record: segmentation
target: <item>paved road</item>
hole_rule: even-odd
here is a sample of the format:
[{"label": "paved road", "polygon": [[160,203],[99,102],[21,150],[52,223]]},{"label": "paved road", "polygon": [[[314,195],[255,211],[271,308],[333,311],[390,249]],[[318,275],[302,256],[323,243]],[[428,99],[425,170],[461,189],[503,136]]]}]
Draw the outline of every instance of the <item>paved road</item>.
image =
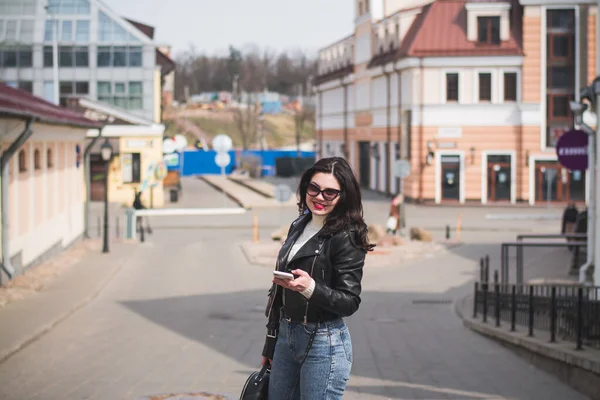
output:
[{"label": "paved road", "polygon": [[[264,330],[263,313],[271,269],[249,265],[240,250],[240,244],[250,238],[251,232],[235,217],[213,217],[194,224],[191,217],[169,222],[154,221],[155,231],[97,298],[43,337],[0,365],[0,399],[44,399],[136,399],[149,394],[204,391],[229,394],[235,399],[247,375],[258,365]],[[465,329],[452,311],[451,301],[467,293],[476,270],[475,262],[482,252],[496,248],[481,239],[479,243],[458,248],[440,258],[427,258],[419,263],[399,268],[381,268],[366,271],[363,302],[359,312],[349,319],[355,358],[353,373],[345,399],[580,399],[584,397],[500,346]],[[223,198],[197,182],[198,206],[231,206]],[[278,220],[280,215],[276,212],[265,219]]]}]

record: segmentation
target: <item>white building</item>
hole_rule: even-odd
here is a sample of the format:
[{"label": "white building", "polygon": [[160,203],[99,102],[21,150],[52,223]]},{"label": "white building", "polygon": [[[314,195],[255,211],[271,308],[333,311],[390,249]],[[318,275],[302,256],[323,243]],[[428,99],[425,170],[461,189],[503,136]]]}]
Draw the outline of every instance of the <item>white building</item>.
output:
[{"label": "white building", "polygon": [[[133,22],[124,19],[99,0],[0,0],[0,80],[14,87],[19,87],[47,100],[65,105],[68,97],[78,96],[100,101],[125,109],[149,120],[159,122],[161,109],[161,67],[157,63],[156,51],[158,45]],[[57,43],[57,61],[53,55],[53,46],[55,39]]]}]

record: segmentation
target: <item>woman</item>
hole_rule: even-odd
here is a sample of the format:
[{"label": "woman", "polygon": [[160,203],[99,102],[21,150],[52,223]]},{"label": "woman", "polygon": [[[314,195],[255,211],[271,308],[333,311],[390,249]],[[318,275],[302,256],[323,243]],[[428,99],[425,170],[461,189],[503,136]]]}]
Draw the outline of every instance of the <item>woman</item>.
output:
[{"label": "woman", "polygon": [[300,217],[293,222],[277,258],[277,270],[292,273],[296,279],[290,280],[274,278],[266,313],[268,318],[266,342],[263,351],[262,363],[271,362],[269,400],[297,399],[316,400],[330,400],[342,398],[352,365],[352,346],[348,329],[342,317],[349,316],[356,312],[360,304],[361,282],[366,253],[375,246],[368,243],[367,230],[363,217],[360,188],[351,168],[343,158],[333,157],[320,160],[302,176],[298,189]]}]

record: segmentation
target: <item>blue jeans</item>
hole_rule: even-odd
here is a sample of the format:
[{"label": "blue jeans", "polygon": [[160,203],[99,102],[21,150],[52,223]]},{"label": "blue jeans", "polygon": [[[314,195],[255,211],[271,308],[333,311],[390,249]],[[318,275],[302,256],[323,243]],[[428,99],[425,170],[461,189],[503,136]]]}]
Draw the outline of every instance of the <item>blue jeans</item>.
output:
[{"label": "blue jeans", "polygon": [[[310,323],[306,325],[291,322],[281,319],[279,332],[274,354],[269,384],[269,400],[337,400],[342,398],[349,377],[353,360],[351,338],[345,322],[341,319],[318,324]],[[302,367],[299,380],[298,375],[300,364],[305,353],[310,335],[317,327],[317,332],[311,349]]]}]

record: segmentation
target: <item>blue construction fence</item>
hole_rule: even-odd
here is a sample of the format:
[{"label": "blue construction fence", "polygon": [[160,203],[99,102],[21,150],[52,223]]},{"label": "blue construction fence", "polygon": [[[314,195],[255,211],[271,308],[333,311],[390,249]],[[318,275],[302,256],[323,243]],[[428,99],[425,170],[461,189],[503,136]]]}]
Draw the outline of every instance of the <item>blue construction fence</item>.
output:
[{"label": "blue construction fence", "polygon": [[[191,176],[200,175],[221,174],[221,168],[215,163],[216,152],[212,150],[207,151],[195,150],[187,150],[182,152],[167,154],[164,158],[168,170],[178,170],[181,176]],[[277,172],[277,161],[286,158],[293,159],[297,159],[297,151],[269,150],[248,150],[246,151],[230,151],[231,162],[225,169],[225,174],[230,174],[239,164],[241,158],[248,155],[253,156],[261,160],[261,164],[262,176],[275,176]],[[316,154],[314,151],[304,151],[300,154],[303,161],[314,161]]]}]

